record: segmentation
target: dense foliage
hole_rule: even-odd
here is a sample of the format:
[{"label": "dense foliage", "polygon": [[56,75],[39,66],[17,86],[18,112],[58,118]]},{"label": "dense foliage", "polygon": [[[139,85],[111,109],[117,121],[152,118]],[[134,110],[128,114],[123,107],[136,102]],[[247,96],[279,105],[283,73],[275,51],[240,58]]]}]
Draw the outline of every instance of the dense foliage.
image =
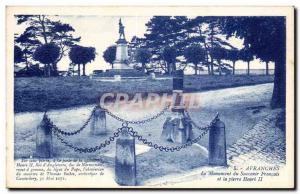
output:
[{"label": "dense foliage", "polygon": [[61,59],[65,56],[66,52],[74,45],[80,41],[80,37],[73,37],[74,28],[68,24],[66,24],[54,19],[54,16],[38,15],[16,15],[17,23],[19,25],[25,25],[27,26],[24,31],[20,34],[16,34],[15,39],[15,45],[19,46],[23,50],[26,66],[30,66],[34,65],[36,61],[33,54],[38,47],[44,44],[48,44],[52,43],[57,45],[60,49],[59,56],[52,64],[51,75],[57,75],[57,65]]},{"label": "dense foliage", "polygon": [[264,16],[266,17],[228,17],[226,21],[223,22],[222,29],[228,36],[236,36],[244,39],[244,45],[247,46],[251,53],[257,57],[267,62],[271,61],[275,61],[275,74],[273,95],[272,97],[271,106],[275,108],[278,107],[285,107],[286,81],[286,26],[285,17],[276,16],[270,17]]},{"label": "dense foliage", "polygon": [[78,75],[80,75],[80,65],[84,66],[83,67],[83,76],[85,76],[85,65],[90,62],[94,60],[96,55],[96,51],[94,47],[87,47],[79,46],[75,46],[73,47],[72,47],[69,53],[69,57],[72,63],[78,65],[78,69],[79,71]]},{"label": "dense foliage", "polygon": [[203,61],[204,61],[205,57],[205,52],[203,48],[201,46],[197,45],[192,45],[188,47],[187,48],[184,53],[184,57],[186,58],[188,63],[192,63],[194,66],[195,71],[195,75],[197,75],[198,68],[198,64]]},{"label": "dense foliage", "polygon": [[114,44],[113,46],[109,46],[103,53],[103,57],[106,62],[110,64],[111,64],[111,65],[113,69],[113,64],[116,58],[116,47]]},{"label": "dense foliage", "polygon": [[53,65],[58,58],[60,54],[60,48],[56,45],[53,43],[46,43],[48,44],[44,44],[38,47],[37,48],[33,54],[33,58],[37,61],[41,62],[41,63],[45,64],[45,75],[50,76],[51,76],[51,68],[53,68],[54,67],[50,65]]},{"label": "dense foliage", "polygon": [[23,52],[20,47],[16,46],[14,46],[14,61],[15,65],[17,63],[23,62],[24,60],[23,56]]},{"label": "dense foliage", "polygon": [[139,48],[136,53],[136,56],[135,57],[137,62],[141,63],[142,65],[142,71],[145,72],[145,67],[146,63],[149,63],[151,56],[151,52],[149,50],[141,48]]}]

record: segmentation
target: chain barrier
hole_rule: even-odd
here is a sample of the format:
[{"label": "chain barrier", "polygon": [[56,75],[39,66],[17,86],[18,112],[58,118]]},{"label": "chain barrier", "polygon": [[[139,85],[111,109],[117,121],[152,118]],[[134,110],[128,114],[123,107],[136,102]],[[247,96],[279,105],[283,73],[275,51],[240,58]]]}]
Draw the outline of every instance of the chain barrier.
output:
[{"label": "chain barrier", "polygon": [[[92,111],[89,117],[88,118],[78,130],[70,132],[66,131],[61,129],[53,123],[47,114],[44,115],[47,122],[50,127],[62,135],[67,136],[72,136],[80,133],[88,124],[92,118],[93,115],[97,107],[98,106],[95,106]],[[161,111],[155,115],[153,117],[138,121],[132,121],[126,120],[114,114],[106,109],[102,109],[109,115],[119,121],[124,123],[137,124],[143,124],[151,121],[161,116],[162,115],[169,109],[170,105],[168,105]]]},{"label": "chain barrier", "polygon": [[[192,119],[188,111],[186,110],[182,113],[185,117],[184,112],[186,115],[189,119],[189,120],[193,126],[199,130],[203,130],[203,127],[198,126]],[[213,120],[211,121],[210,125],[214,125],[213,124],[216,120],[218,118],[219,114],[217,112],[217,114]]]},{"label": "chain barrier", "polygon": [[126,120],[114,114],[106,109],[104,109],[107,113],[109,115],[115,119],[123,123],[136,124],[144,124],[148,122],[150,122],[155,119],[159,117],[165,113],[167,109],[168,110],[170,106],[171,105],[167,105],[165,108],[155,115],[149,118],[142,120],[132,121],[134,120]]},{"label": "chain barrier", "polygon": [[203,136],[207,134],[211,127],[211,125],[204,127],[202,127],[202,131],[203,131],[200,135],[192,140],[191,140],[184,144],[178,146],[172,147],[159,145],[148,140],[149,139],[143,138],[143,136],[138,134],[138,132],[134,131],[132,127],[128,127],[128,132],[132,137],[136,138],[144,144],[148,145],[148,146],[160,151],[169,152],[180,151],[180,150],[188,147],[191,146],[199,141]]},{"label": "chain barrier", "polygon": [[119,136],[120,130],[119,130],[116,132],[112,134],[114,135],[108,138],[104,141],[98,145],[93,147],[88,147],[82,148],[84,147],[78,147],[66,141],[57,131],[53,131],[55,136],[59,139],[61,143],[68,147],[72,149],[76,152],[83,153],[92,153],[102,149],[109,145],[110,145],[111,141],[112,142]]},{"label": "chain barrier", "polygon": [[202,137],[208,133],[214,123],[218,118],[218,113],[216,116],[208,126],[204,127],[199,127],[191,118],[189,112],[185,110],[182,114],[186,114],[193,126],[194,126],[201,131],[203,131],[199,136],[181,145],[171,147],[169,146],[163,146],[152,142],[145,138],[141,135],[139,135],[137,131],[134,131],[133,127],[128,127],[128,124],[143,124],[151,121],[155,119],[164,114],[167,109],[169,109],[170,105],[168,105],[161,111],[152,117],[143,120],[137,121],[129,121],[117,116],[106,109],[102,109],[105,111],[111,116],[117,120],[122,122],[122,127],[117,129],[117,131],[113,133],[113,136],[111,136],[102,143],[96,146],[92,147],[78,147],[66,141],[61,135],[67,136],[71,136],[80,133],[87,125],[90,121],[97,107],[96,105],[92,111],[90,116],[80,129],[72,132],[67,132],[58,128],[50,119],[46,114],[44,115],[49,126],[54,134],[62,144],[72,149],[76,152],[85,153],[92,153],[102,149],[109,145],[118,137],[119,137],[120,133],[127,133],[134,138],[136,138],[144,144],[150,147],[163,152],[170,152],[179,151],[190,146],[191,146],[201,140]]},{"label": "chain barrier", "polygon": [[70,136],[78,134],[82,131],[83,131],[90,121],[91,120],[94,113],[97,107],[98,106],[95,106],[92,111],[89,117],[88,118],[79,129],[75,131],[69,132],[66,131],[61,129],[54,124],[48,116],[48,115],[45,114],[44,116],[46,117],[47,122],[50,128],[51,127],[55,131],[61,134],[62,135],[66,136]]},{"label": "chain barrier", "polygon": [[141,135],[139,135],[137,131],[133,131],[135,130],[131,127],[128,127],[128,123],[123,123],[121,128],[118,128],[117,132],[114,132],[112,136],[107,139],[102,143],[96,146],[92,147],[88,147],[82,148],[84,147],[78,147],[68,142],[60,135],[58,131],[54,130],[53,131],[55,136],[59,139],[61,143],[77,152],[82,153],[92,153],[102,149],[109,145],[112,142],[118,137],[120,133],[127,133],[131,136],[138,139],[140,141],[150,147],[163,152],[170,152],[179,151],[190,146],[191,146],[201,140],[202,137],[207,134],[209,130],[211,127],[211,125],[204,127],[202,127],[202,131],[203,131],[200,135],[192,140],[191,140],[184,144],[177,146],[172,147],[168,146],[163,146],[152,142],[145,138]]}]

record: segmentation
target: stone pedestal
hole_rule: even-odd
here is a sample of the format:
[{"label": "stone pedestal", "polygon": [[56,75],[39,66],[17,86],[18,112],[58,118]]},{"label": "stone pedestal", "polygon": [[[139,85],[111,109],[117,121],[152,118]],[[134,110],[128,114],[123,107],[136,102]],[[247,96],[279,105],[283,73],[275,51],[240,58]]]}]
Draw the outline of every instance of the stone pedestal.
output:
[{"label": "stone pedestal", "polygon": [[114,75],[114,81],[121,81],[121,75]]},{"label": "stone pedestal", "polygon": [[188,118],[183,115],[180,113],[172,113],[175,114],[171,117],[168,117],[163,126],[163,129],[161,137],[162,139],[176,143],[181,143],[181,144],[185,143],[193,138],[192,126]]},{"label": "stone pedestal", "polygon": [[52,158],[53,156],[53,151],[52,136],[52,132],[46,120],[46,117],[44,117],[40,124],[38,126],[36,132],[36,148],[35,157],[40,158]]},{"label": "stone pedestal", "polygon": [[122,131],[120,137],[117,139],[116,144],[115,168],[115,178],[116,182],[120,185],[129,186],[135,186],[136,184],[136,165],[135,144],[135,139],[131,136],[129,135],[127,131]]},{"label": "stone pedestal", "polygon": [[220,121],[219,117],[217,117],[211,128],[209,132],[209,165],[216,166],[227,166],[226,146],[226,145],[225,124],[221,121]]},{"label": "stone pedestal", "polygon": [[183,70],[178,70],[173,73],[173,94],[175,98],[173,102],[172,112],[172,116],[167,118],[163,126],[163,130],[162,133],[161,138],[165,140],[177,143],[185,143],[193,138],[192,127],[191,123],[189,119],[184,113],[184,106],[182,102],[183,90],[183,76],[184,78]]},{"label": "stone pedestal", "polygon": [[117,43],[116,52],[116,60],[114,62],[114,66],[113,64],[114,69],[133,69],[129,66],[128,65],[128,50],[127,41],[124,39],[120,39],[115,43]]},{"label": "stone pedestal", "polygon": [[97,106],[92,117],[91,126],[91,135],[101,135],[106,134],[107,130],[106,129],[106,113],[103,109],[98,106]]},{"label": "stone pedestal", "polygon": [[131,69],[133,68],[127,65],[128,64],[118,62],[114,62],[114,69]]},{"label": "stone pedestal", "polygon": [[177,91],[178,90],[183,91],[184,89],[184,74],[183,70],[177,70],[173,72],[173,91]]},{"label": "stone pedestal", "polygon": [[149,79],[154,80],[156,77],[155,73],[150,73],[149,78]]}]

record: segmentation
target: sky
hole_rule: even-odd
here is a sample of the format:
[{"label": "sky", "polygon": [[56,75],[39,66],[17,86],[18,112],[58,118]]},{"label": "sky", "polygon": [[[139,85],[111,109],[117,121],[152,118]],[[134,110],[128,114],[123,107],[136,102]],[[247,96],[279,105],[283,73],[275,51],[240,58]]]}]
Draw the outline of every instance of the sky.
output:
[{"label": "sky", "polygon": [[[90,16],[70,15],[50,16],[55,20],[60,20],[61,22],[70,24],[75,30],[74,35],[75,37],[80,36],[81,40],[79,44],[82,46],[91,46],[96,48],[97,55],[94,61],[86,65],[86,70],[87,74],[91,74],[93,70],[103,70],[111,68],[110,64],[106,63],[102,57],[103,53],[107,47],[114,44],[118,40],[119,34],[119,27],[118,23],[120,18],[122,19],[122,22],[125,27],[125,34],[127,41],[130,41],[133,36],[143,37],[146,31],[146,27],[145,24],[149,21],[152,16],[147,17],[141,16],[100,16],[92,15]],[[67,55],[58,63],[58,70],[68,70],[70,62]],[[251,62],[251,69],[261,69],[265,68],[265,63],[262,63],[257,59]],[[230,43],[238,48],[242,46],[242,41],[238,39],[230,38]],[[236,64],[236,69],[242,69],[246,68],[246,63],[239,60]],[[26,26],[22,25],[16,25],[16,33],[22,33]],[[270,64],[270,69],[274,68],[274,64]],[[190,73],[194,72],[191,68]]]}]

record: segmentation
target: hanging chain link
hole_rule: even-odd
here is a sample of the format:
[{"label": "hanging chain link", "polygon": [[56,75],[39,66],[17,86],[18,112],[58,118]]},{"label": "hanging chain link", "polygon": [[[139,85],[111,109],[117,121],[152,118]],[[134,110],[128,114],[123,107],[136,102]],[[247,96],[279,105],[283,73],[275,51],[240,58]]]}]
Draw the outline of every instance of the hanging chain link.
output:
[{"label": "hanging chain link", "polygon": [[138,120],[134,121],[126,120],[114,114],[106,109],[104,109],[107,113],[109,115],[115,119],[123,123],[136,124],[144,124],[148,122],[152,122],[150,121],[154,120],[162,115],[169,109],[170,105],[167,105],[165,108],[155,115],[149,118],[142,120]]},{"label": "hanging chain link", "polygon": [[[186,109],[183,114],[182,112],[182,114],[185,116],[184,114],[185,112],[186,116],[190,119],[189,120],[193,126],[199,130],[203,130],[204,128],[197,125],[192,119],[188,111]],[[212,121],[211,120],[210,126],[213,125],[216,120],[218,116],[218,113]]]},{"label": "hanging chain link", "polygon": [[128,127],[128,132],[131,136],[136,138],[144,144],[148,145],[148,146],[160,151],[165,152],[169,152],[179,151],[190,146],[191,146],[199,141],[203,136],[207,134],[211,127],[211,125],[205,127],[204,128],[203,126],[201,130],[203,131],[200,135],[192,140],[191,140],[184,144],[177,146],[174,147],[166,146],[159,145],[150,141],[142,136],[143,135],[139,135],[138,132],[134,131],[132,127]]},{"label": "hanging chain link", "polygon": [[95,106],[92,111],[89,117],[88,118],[78,130],[69,132],[61,129],[54,124],[48,116],[48,115],[45,114],[46,120],[49,126],[50,127],[55,131],[61,134],[62,135],[66,136],[70,136],[75,135],[79,133],[85,129],[85,128],[88,124],[92,118],[93,115],[97,107],[98,106]]},{"label": "hanging chain link", "polygon": [[61,143],[68,147],[72,149],[76,152],[83,153],[92,153],[102,149],[109,145],[118,137],[121,130],[119,130],[116,132],[112,134],[114,135],[108,138],[104,141],[98,145],[93,147],[78,147],[66,141],[57,131],[53,131],[55,136],[59,139]]}]

